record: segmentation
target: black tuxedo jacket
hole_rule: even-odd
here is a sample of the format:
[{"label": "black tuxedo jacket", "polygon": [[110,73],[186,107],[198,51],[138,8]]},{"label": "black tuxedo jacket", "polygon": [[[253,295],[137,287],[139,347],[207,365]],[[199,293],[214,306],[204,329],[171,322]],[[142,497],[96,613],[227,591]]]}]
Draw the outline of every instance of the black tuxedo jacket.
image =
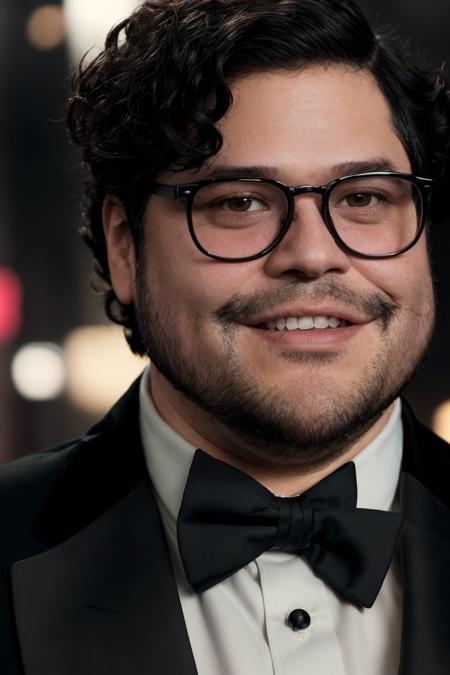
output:
[{"label": "black tuxedo jacket", "polygon": [[[195,675],[196,671],[159,514],[145,468],[138,425],[138,383],[134,384],[108,415],[81,440],[19,460],[0,468],[0,672],[4,675]],[[400,552],[404,594],[401,675],[450,675],[450,461],[449,446],[415,421],[405,405],[404,420],[405,442],[400,504],[406,518],[400,541]]]}]

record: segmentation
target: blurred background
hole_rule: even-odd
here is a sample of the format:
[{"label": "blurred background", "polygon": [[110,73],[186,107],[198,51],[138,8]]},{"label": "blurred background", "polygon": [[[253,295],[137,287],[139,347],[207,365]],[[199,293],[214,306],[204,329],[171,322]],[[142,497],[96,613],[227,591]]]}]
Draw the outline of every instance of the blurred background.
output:
[{"label": "blurred background", "polygon": [[[1,0],[0,9],[0,192],[0,463],[84,433],[109,407],[146,365],[145,361],[131,355],[119,328],[112,326],[104,319],[101,298],[94,296],[89,287],[91,256],[77,233],[80,214],[80,187],[76,157],[65,136],[64,115],[74,65],[86,50],[97,53],[109,27],[128,15],[138,3],[133,0],[67,0],[51,4],[33,0]],[[433,256],[439,304],[437,333],[428,359],[405,394],[421,419],[450,441],[450,280],[448,254],[450,247],[449,225],[445,223],[433,232]],[[361,7],[380,28],[392,23],[401,38],[407,41],[435,66],[450,60],[450,4],[445,0],[360,0]]]}]

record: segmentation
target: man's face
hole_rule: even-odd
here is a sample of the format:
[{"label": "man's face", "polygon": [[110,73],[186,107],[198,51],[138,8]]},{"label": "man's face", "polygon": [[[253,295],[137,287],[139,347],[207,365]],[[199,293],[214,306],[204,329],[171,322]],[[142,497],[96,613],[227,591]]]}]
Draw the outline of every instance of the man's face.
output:
[{"label": "man's face", "polygon": [[[395,259],[365,260],[348,254],[337,246],[321,219],[319,195],[297,196],[295,216],[288,232],[276,249],[261,259],[240,264],[212,261],[197,250],[189,235],[183,203],[152,195],[145,214],[145,245],[134,291],[140,326],[152,360],[161,374],[154,382],[166,387],[173,411],[212,442],[225,445],[233,453],[249,453],[269,461],[311,464],[332,458],[373,423],[407,381],[423,355],[433,327],[434,301],[425,237],[411,250]],[[349,165],[362,164],[366,171],[384,161],[398,171],[411,172],[409,159],[395,132],[387,103],[369,74],[342,66],[330,68],[315,67],[303,71],[262,73],[244,77],[233,88],[234,104],[219,126],[224,139],[223,149],[197,173],[168,174],[158,177],[159,182],[175,184],[203,179],[218,167],[273,167],[272,177],[291,185],[322,185],[349,172]],[[325,329],[278,331],[265,322],[291,317],[325,316],[346,319],[350,326]]]}]

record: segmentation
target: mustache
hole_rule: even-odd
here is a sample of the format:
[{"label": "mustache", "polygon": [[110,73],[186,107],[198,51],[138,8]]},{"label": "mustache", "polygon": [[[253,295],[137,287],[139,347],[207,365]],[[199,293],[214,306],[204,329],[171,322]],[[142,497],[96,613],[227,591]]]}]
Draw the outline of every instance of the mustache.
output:
[{"label": "mustache", "polygon": [[275,309],[282,304],[306,301],[311,302],[323,302],[331,300],[337,301],[343,307],[355,310],[368,319],[379,319],[386,328],[399,306],[384,294],[380,292],[367,293],[351,289],[334,279],[324,278],[313,282],[290,282],[280,288],[249,294],[236,294],[216,311],[216,315],[219,323],[227,323],[233,321],[245,322]]}]

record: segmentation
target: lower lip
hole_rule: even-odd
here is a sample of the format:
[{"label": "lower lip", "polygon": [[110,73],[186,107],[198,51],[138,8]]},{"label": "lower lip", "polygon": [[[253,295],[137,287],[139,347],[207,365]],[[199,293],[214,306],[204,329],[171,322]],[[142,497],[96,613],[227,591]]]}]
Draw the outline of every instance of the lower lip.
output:
[{"label": "lower lip", "polygon": [[328,349],[338,346],[348,341],[359,333],[359,332],[366,324],[351,324],[353,325],[332,329],[320,329],[298,330],[290,331],[286,330],[252,329],[257,335],[269,343],[285,347],[305,349],[313,350]]}]

